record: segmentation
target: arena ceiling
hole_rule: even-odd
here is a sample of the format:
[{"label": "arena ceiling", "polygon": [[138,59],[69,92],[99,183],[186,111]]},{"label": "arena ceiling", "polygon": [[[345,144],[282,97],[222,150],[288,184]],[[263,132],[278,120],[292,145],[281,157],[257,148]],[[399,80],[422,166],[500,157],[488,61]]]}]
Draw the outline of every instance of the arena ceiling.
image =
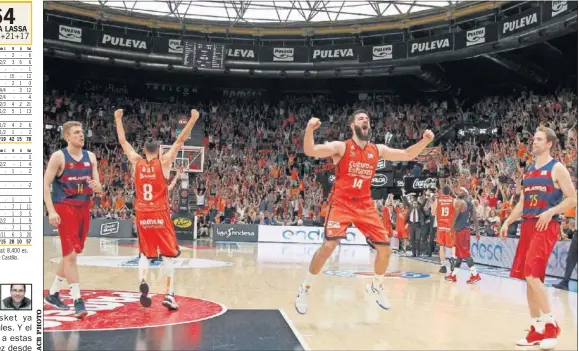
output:
[{"label": "arena ceiling", "polygon": [[167,18],[199,20],[231,24],[240,23],[250,24],[259,23],[276,23],[281,24],[367,20],[393,16],[407,15],[432,10],[439,10],[445,8],[452,9],[463,0],[413,1],[402,0],[388,1],[376,1],[312,0],[268,1],[260,0],[250,1],[228,0],[201,1],[191,0],[139,1],[82,0],[77,2],[106,7],[126,12],[127,15],[140,14],[150,15]]}]

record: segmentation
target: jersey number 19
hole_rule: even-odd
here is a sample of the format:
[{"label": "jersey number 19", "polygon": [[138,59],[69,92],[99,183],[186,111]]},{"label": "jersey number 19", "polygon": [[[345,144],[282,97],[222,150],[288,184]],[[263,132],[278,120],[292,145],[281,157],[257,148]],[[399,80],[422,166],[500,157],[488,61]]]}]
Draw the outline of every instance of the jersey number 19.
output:
[{"label": "jersey number 19", "polygon": [[442,212],[442,216],[446,216],[445,217],[449,215],[449,208],[447,207],[443,207],[441,208]]}]

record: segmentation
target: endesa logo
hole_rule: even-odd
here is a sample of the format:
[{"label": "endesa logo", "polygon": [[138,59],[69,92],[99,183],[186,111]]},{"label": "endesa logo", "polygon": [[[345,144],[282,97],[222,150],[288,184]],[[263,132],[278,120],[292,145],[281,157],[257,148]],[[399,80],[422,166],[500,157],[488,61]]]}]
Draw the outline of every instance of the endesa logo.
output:
[{"label": "endesa logo", "polygon": [[504,248],[502,243],[493,244],[489,243],[487,244],[480,242],[475,242],[471,244],[471,254],[475,260],[477,258],[482,260],[499,265],[503,262],[503,254]]},{"label": "endesa logo", "polygon": [[[303,242],[322,242],[324,238],[324,233],[323,229],[302,230],[298,229],[294,230],[287,229],[283,231],[282,236],[285,241],[289,241],[296,242],[294,241]],[[354,232],[348,231],[344,240],[350,242],[355,240],[356,235]]]}]

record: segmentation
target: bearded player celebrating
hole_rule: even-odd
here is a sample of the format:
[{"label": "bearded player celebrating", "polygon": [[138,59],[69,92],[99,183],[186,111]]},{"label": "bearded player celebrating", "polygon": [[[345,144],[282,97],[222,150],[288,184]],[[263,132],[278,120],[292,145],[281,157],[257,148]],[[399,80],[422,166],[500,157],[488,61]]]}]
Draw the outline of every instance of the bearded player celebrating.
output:
[{"label": "bearded player celebrating", "polygon": [[123,110],[117,110],[114,114],[119,141],[134,169],[135,203],[136,223],[139,241],[140,258],[139,263],[139,275],[141,296],[140,301],[144,307],[150,307],[152,302],[148,296],[149,287],[146,281],[149,264],[148,260],[162,257],[166,275],[166,295],[162,304],[170,310],[178,310],[178,305],[174,297],[174,261],[180,254],[174,228],[171,222],[168,198],[168,184],[167,180],[174,160],[190,134],[199,116],[197,110],[191,110],[191,117],[167,153],[160,155],[160,145],[155,141],[150,139],[145,142],[144,149],[145,158],[135,152],[133,148],[126,139],[122,122]]},{"label": "bearded player celebrating", "polygon": [[308,296],[314,276],[318,274],[338,244],[338,239],[346,238],[347,229],[353,223],[366,237],[368,243],[376,249],[375,272],[373,282],[366,287],[366,291],[371,294],[381,308],[389,309],[391,305],[383,290],[382,280],[388,266],[391,250],[387,233],[372,200],[370,187],[379,159],[395,161],[408,161],[416,158],[435,136],[428,129],[420,142],[404,150],[392,149],[383,144],[377,145],[369,142],[370,136],[370,118],[366,111],[358,110],[351,115],[348,122],[353,134],[352,138],[346,141],[335,141],[324,144],[314,144],[314,131],[322,125],[318,118],[311,118],[305,130],[304,151],[307,156],[319,158],[331,157],[336,168],[334,187],[329,197],[329,207],[324,230],[325,240],[313,257],[304,281],[300,288],[294,305],[299,314],[306,314],[308,307]]},{"label": "bearded player celebrating", "polygon": [[561,331],[552,314],[547,295],[544,289],[544,281],[548,262],[559,235],[561,214],[577,205],[577,195],[569,172],[563,164],[554,159],[551,155],[551,149],[558,141],[557,135],[552,129],[545,127],[538,127],[535,133],[533,141],[534,164],[530,166],[523,177],[521,196],[519,201],[501,228],[500,235],[504,240],[507,235],[509,225],[522,216],[523,220],[521,224],[520,237],[510,275],[512,277],[527,281],[527,297],[531,318],[531,327],[526,337],[519,341],[516,345],[527,346],[540,344],[540,349],[553,349],[557,343],[557,338]]}]

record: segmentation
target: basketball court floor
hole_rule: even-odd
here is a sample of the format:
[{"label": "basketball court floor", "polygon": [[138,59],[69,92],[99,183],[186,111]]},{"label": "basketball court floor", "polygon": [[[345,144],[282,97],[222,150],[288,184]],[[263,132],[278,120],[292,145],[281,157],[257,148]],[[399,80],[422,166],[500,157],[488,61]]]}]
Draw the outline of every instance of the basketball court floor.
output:
[{"label": "basketball court floor", "polygon": [[[84,254],[78,257],[81,287],[89,314],[84,320],[77,321],[69,311],[56,311],[45,305],[45,350],[420,350],[538,350],[538,347],[516,347],[515,342],[524,336],[530,319],[526,305],[526,291],[523,283],[509,278],[507,271],[481,267],[482,281],[473,286],[467,285],[468,271],[463,269],[456,284],[445,281],[437,265],[426,261],[393,255],[385,283],[393,308],[386,312],[365,296],[364,287],[372,276],[373,258],[369,248],[364,246],[340,246],[314,282],[311,292],[309,313],[303,316],[295,311],[294,300],[310,260],[319,245],[269,243],[240,243],[182,242],[183,249],[176,275],[175,293],[181,308],[176,312],[168,312],[161,304],[164,287],[159,262],[153,262],[149,280],[154,293],[153,306],[147,309],[141,307],[139,302],[136,240],[88,238]],[[562,328],[557,350],[577,350],[577,293],[547,288],[553,311]],[[45,288],[51,285],[61,249],[58,237],[44,237]],[[71,303],[67,290],[62,290],[66,303]],[[558,279],[548,279],[547,283],[556,283]]]}]

